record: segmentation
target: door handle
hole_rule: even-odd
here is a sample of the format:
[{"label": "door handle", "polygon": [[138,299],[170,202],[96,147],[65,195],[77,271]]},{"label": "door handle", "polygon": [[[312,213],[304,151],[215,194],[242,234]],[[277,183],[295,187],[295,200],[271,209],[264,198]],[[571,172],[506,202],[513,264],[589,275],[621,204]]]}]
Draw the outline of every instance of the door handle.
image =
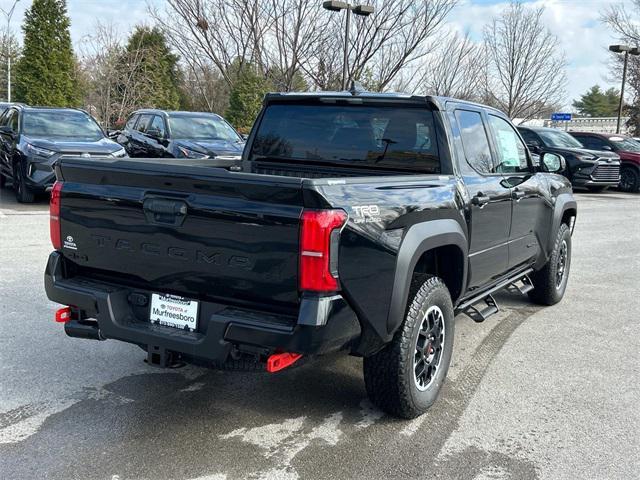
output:
[{"label": "door handle", "polygon": [[479,193],[473,197],[472,198],[472,204],[478,206],[482,208],[492,200],[489,196],[485,196],[481,193]]},{"label": "door handle", "polygon": [[511,194],[511,198],[517,201],[518,202],[523,198],[525,197],[526,193],[516,188],[517,189],[512,190]]}]

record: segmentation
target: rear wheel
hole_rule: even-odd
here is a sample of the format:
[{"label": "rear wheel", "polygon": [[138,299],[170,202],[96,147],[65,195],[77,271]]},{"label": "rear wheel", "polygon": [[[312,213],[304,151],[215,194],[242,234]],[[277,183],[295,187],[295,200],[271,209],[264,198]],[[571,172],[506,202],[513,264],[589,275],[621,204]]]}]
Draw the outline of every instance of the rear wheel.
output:
[{"label": "rear wheel", "polygon": [[35,199],[35,195],[29,188],[26,184],[24,175],[24,171],[20,162],[15,162],[13,170],[13,185],[14,193],[18,202],[23,203],[32,203]]},{"label": "rear wheel", "polygon": [[416,286],[409,299],[410,303],[404,321],[394,336],[393,340],[381,351],[364,359],[363,365],[366,390],[372,402],[387,413],[406,419],[414,418],[424,413],[435,401],[442,386],[448,370],[452,354],[454,333],[454,313],[450,294],[442,280],[436,277],[427,277],[426,281]]},{"label": "rear wheel", "polygon": [[571,261],[571,234],[568,226],[563,223],[558,230],[554,244],[554,248],[546,265],[540,270],[531,275],[531,279],[534,286],[533,290],[529,292],[529,297],[537,303],[545,305],[552,305],[557,303],[563,298],[567,285]]},{"label": "rear wheel", "polygon": [[640,171],[632,167],[626,167],[621,170],[620,176],[620,180],[619,189],[625,192],[638,192],[640,189]]}]

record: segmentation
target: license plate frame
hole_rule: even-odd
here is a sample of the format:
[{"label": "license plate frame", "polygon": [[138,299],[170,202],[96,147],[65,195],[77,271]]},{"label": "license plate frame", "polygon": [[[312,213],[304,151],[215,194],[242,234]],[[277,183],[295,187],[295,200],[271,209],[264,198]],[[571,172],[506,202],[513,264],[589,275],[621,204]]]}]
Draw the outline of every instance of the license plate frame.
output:
[{"label": "license plate frame", "polygon": [[197,330],[199,307],[199,301],[175,295],[160,293],[152,293],[151,298],[149,314],[149,319],[150,323],[180,330],[184,330],[192,332]]}]

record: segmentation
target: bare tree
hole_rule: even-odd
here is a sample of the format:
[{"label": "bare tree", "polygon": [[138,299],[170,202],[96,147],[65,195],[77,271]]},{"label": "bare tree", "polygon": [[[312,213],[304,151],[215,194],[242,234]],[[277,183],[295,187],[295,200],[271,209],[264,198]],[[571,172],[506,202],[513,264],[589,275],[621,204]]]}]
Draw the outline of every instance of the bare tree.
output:
[{"label": "bare tree", "polygon": [[461,99],[478,101],[482,100],[486,82],[486,64],[483,46],[472,41],[468,33],[463,36],[456,32],[447,37],[433,54],[426,58],[424,71],[421,82],[424,89],[427,93],[438,95],[455,97]]},{"label": "bare tree", "polygon": [[383,91],[404,68],[428,55],[434,46],[430,41],[443,25],[447,16],[456,4],[458,0],[388,0],[372,2],[377,12],[371,17],[356,19],[356,33],[350,45],[350,78],[357,79],[369,73],[377,90]]},{"label": "bare tree", "polygon": [[484,30],[488,69],[488,82],[487,97],[490,102],[502,110],[510,117],[525,120],[537,117],[547,105],[561,103],[563,97],[566,80],[565,68],[566,62],[557,38],[548,29],[542,20],[543,8],[529,8],[514,2],[509,5],[500,16],[494,19]]},{"label": "bare tree", "polygon": [[122,42],[123,37],[113,24],[105,24],[98,22],[95,27],[92,35],[84,37],[79,48],[81,68],[86,84],[85,106],[106,126],[111,126],[122,122],[130,112],[141,106],[145,86],[153,74],[154,65],[145,55],[144,49],[140,47],[136,48],[126,49]]},{"label": "bare tree", "polygon": [[166,10],[150,9],[151,15],[164,32],[171,44],[183,58],[203,57],[216,67],[228,85],[233,85],[234,73],[249,65],[263,70],[263,48],[266,32],[270,25],[268,19],[272,17],[269,11],[272,3],[265,0],[166,0]]},{"label": "bare tree", "polygon": [[[272,80],[278,89],[291,90],[302,77],[312,86],[319,88],[332,88],[340,74],[342,63],[340,53],[344,47],[344,15],[331,14],[323,10],[319,0],[168,0],[166,10],[151,10],[152,16],[163,29],[174,47],[183,58],[198,56],[206,59],[217,68],[229,85],[233,84],[235,72],[249,65]],[[376,90],[385,90],[404,68],[422,58],[430,52],[433,38],[458,0],[374,0],[376,14],[366,18],[355,17],[349,45],[349,73],[351,78],[363,80]]]},{"label": "bare tree", "polygon": [[629,8],[622,3],[609,5],[604,11],[602,15],[602,20],[613,29],[620,38],[636,45],[640,45],[640,25],[638,22],[640,15],[640,0],[630,0],[631,7]]}]

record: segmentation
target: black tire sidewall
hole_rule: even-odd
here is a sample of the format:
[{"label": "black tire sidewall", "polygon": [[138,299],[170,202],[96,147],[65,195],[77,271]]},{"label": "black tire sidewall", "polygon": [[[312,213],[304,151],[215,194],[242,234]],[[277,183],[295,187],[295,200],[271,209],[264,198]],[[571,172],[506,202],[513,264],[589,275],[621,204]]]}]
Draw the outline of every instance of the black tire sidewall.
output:
[{"label": "black tire sidewall", "polygon": [[[439,283],[436,287],[429,291],[426,296],[419,298],[419,292],[413,300],[414,305],[419,302],[417,317],[411,318],[412,323],[411,330],[411,343],[408,349],[409,357],[405,361],[404,375],[411,395],[412,401],[416,408],[423,411],[429,408],[435,401],[447,375],[452,356],[454,339],[454,313],[449,292],[443,284]],[[418,335],[424,315],[432,305],[438,306],[443,313],[445,334],[442,356],[435,378],[426,390],[422,391],[417,388],[414,378],[413,358]],[[411,307],[407,315],[411,315]]]},{"label": "black tire sidewall", "polygon": [[632,183],[629,188],[623,188],[621,185],[620,190],[626,192],[635,192],[639,190],[640,184],[640,173],[634,168],[630,167],[626,167],[622,169],[621,174],[626,174],[630,175],[633,179]]},{"label": "black tire sidewall", "polygon": [[[559,302],[564,296],[567,286],[570,273],[572,248],[570,229],[564,224],[562,224],[558,232],[553,253],[551,257],[548,272],[548,278],[547,280],[550,284],[554,302],[555,303]],[[564,275],[560,288],[556,288],[556,282],[557,264],[563,240],[567,243],[567,257]]]},{"label": "black tire sidewall", "polygon": [[34,201],[34,196],[27,186],[25,182],[24,168],[23,167],[22,162],[18,161],[14,163],[13,176],[13,187],[16,198],[18,202],[23,203],[30,203]]}]

